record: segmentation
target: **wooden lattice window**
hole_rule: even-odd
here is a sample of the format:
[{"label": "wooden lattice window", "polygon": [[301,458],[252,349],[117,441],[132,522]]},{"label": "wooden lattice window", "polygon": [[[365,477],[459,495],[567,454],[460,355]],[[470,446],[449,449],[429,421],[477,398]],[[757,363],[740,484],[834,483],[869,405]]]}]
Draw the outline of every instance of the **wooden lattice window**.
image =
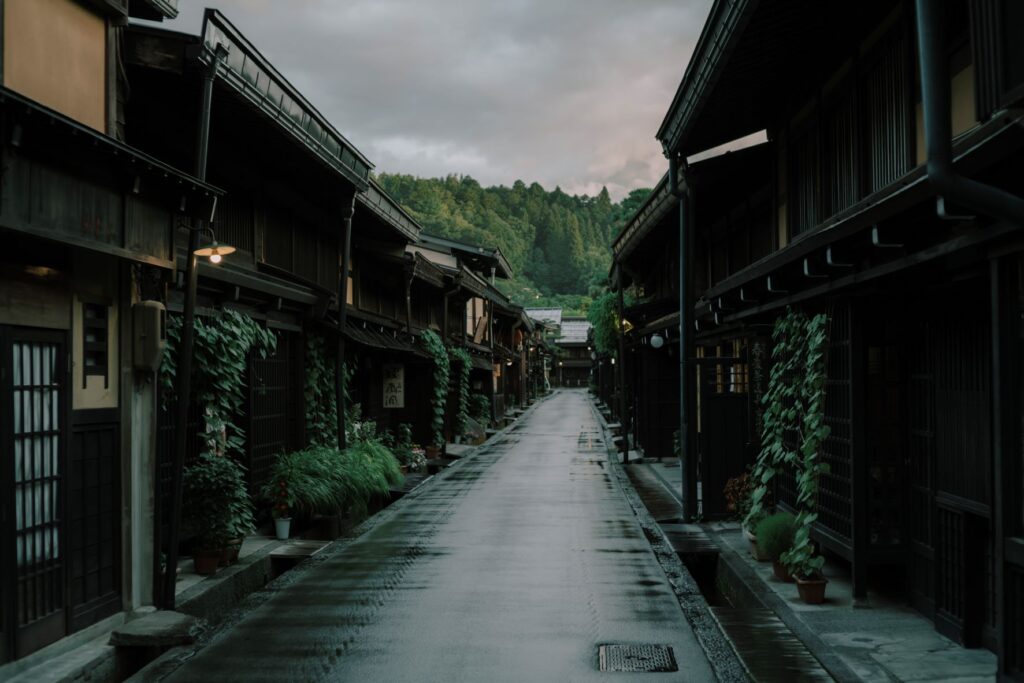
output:
[{"label": "wooden lattice window", "polygon": [[908,89],[911,85],[908,74],[907,42],[902,34],[897,34],[884,49],[865,76],[863,85],[865,106],[868,163],[867,172],[869,192],[876,192],[898,179],[910,169],[910,125]]},{"label": "wooden lattice window", "polygon": [[108,307],[104,304],[91,303],[85,302],[83,306],[82,344],[83,352],[83,387],[85,387],[89,376],[99,376],[103,378],[105,389],[109,384],[108,351]]}]

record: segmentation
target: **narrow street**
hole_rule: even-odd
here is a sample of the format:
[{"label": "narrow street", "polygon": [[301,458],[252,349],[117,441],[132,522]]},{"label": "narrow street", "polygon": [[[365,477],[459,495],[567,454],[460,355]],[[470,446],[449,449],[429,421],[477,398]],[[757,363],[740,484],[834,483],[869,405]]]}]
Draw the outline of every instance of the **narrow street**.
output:
[{"label": "narrow street", "polygon": [[569,681],[604,680],[615,675],[598,671],[598,645],[610,643],[671,645],[680,671],[645,674],[644,680],[701,681],[715,678],[648,543],[616,481],[606,473],[606,453],[585,391],[559,391],[525,416],[504,437],[383,514],[383,520],[366,534],[310,569],[295,571],[296,578],[189,659],[168,678],[175,681]]}]

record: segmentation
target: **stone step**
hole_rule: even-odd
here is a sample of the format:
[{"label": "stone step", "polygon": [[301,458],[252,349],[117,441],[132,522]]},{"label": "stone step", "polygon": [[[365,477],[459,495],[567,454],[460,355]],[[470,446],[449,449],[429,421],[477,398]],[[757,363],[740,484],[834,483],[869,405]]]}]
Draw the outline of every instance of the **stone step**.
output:
[{"label": "stone step", "polygon": [[314,555],[322,550],[330,542],[315,540],[295,539],[289,541],[274,549],[270,554],[272,559],[303,559]]}]

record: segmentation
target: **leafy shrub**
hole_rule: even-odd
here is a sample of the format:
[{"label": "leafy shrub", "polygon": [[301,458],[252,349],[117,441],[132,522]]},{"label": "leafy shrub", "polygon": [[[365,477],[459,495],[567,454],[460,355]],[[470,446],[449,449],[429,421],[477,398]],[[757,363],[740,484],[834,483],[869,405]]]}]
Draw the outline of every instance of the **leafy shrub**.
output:
[{"label": "leafy shrub", "polygon": [[221,547],[228,541],[249,534],[254,527],[251,502],[248,494],[243,467],[229,456],[203,452],[185,468],[182,482],[183,524],[186,534],[197,537],[199,545],[206,550]]},{"label": "leafy shrub", "polygon": [[354,444],[344,451],[326,447],[313,447],[282,455],[278,459],[262,492],[265,499],[272,503],[275,517],[287,516],[293,513],[310,514],[317,513],[332,514],[348,510],[358,513],[364,512],[371,497],[378,494],[386,494],[392,485],[401,483],[403,479],[398,460],[386,446],[377,439],[369,439]]},{"label": "leafy shrub", "polygon": [[475,421],[486,424],[490,421],[491,405],[490,399],[485,394],[472,394],[470,402],[470,412],[471,416]]},{"label": "leafy shrub", "polygon": [[768,556],[774,561],[778,561],[781,555],[792,547],[796,526],[795,516],[787,512],[779,512],[766,517],[760,521],[756,527],[755,533],[758,549]]}]

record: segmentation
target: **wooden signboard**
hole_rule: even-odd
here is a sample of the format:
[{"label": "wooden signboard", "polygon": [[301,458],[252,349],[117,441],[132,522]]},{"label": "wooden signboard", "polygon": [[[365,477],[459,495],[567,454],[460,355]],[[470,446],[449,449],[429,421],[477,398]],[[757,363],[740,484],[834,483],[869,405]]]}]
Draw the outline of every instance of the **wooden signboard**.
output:
[{"label": "wooden signboard", "polygon": [[404,408],[404,366],[400,364],[388,363],[382,365],[383,375],[383,408]]}]

